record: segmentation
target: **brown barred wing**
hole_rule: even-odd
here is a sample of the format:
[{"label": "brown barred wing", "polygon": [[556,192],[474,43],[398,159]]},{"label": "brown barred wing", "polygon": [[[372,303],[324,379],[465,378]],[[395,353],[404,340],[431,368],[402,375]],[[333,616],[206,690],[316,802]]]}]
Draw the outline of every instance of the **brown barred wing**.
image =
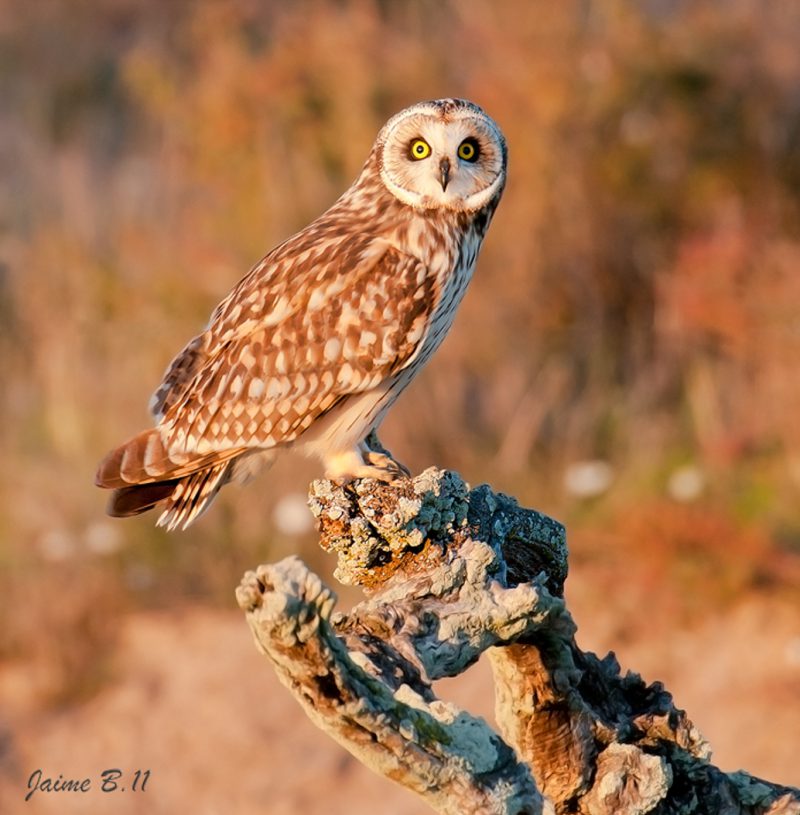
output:
[{"label": "brown barred wing", "polygon": [[245,336],[237,336],[221,344],[196,375],[191,387],[164,417],[161,428],[170,457],[177,462],[218,452],[251,448],[270,448],[294,441],[343,397],[373,389],[410,362],[426,335],[437,299],[433,280],[424,265],[415,258],[389,247],[371,264],[342,274],[343,281],[327,281],[306,291],[305,301],[275,324],[257,326]]}]

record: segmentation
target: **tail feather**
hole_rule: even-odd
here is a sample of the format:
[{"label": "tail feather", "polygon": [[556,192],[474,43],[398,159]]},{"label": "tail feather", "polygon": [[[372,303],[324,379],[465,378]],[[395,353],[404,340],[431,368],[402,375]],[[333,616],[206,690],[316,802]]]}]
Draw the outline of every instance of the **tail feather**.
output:
[{"label": "tail feather", "polygon": [[177,455],[167,450],[157,428],[142,432],[108,454],[100,464],[95,479],[97,486],[114,490],[107,511],[113,517],[126,517],[144,512],[165,501],[165,507],[157,523],[171,530],[178,528],[185,529],[207,508],[222,486],[229,481],[236,461],[246,451],[242,449],[225,450],[192,459],[186,454]]},{"label": "tail feather", "polygon": [[[185,459],[177,461],[167,452],[158,429],[150,429],[142,432],[108,454],[99,465],[95,479],[96,486],[107,488],[119,488],[134,484],[150,483],[162,480],[171,476],[176,477],[186,473],[188,463]],[[189,471],[197,468],[197,462],[193,462],[194,466],[189,465]]]},{"label": "tail feather", "polygon": [[184,530],[206,510],[221,488],[229,479],[232,461],[224,461],[179,480],[168,499],[164,510],[157,520],[157,525],[165,527],[169,532],[177,528]]},{"label": "tail feather", "polygon": [[107,513],[113,517],[127,517],[143,513],[170,496],[179,482],[177,479],[146,484],[131,485],[114,490],[107,508]]}]

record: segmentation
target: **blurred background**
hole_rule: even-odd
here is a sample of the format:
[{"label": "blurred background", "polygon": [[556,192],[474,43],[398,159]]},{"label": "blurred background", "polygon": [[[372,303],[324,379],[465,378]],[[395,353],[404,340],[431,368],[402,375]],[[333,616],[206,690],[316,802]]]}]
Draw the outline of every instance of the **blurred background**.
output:
[{"label": "blurred background", "polygon": [[[568,596],[584,648],[616,650],[624,666],[663,681],[712,743],[718,763],[800,786],[800,114],[800,4],[754,0],[545,2],[456,0],[175,0],[0,0],[0,612],[0,809],[14,813],[33,769],[82,776],[120,765],[154,770],[147,794],[120,796],[117,812],[174,812],[178,800],[202,812],[360,812],[346,788],[396,794],[315,733],[277,687],[264,698],[269,676],[233,603],[233,589],[247,568],[297,552],[330,582],[333,563],[317,549],[304,496],[317,465],[289,457],[244,490],[228,489],[190,532],[168,535],[153,527],[154,515],[121,522],[104,517],[105,495],[92,486],[94,467],[107,450],[149,424],[146,403],[171,358],[205,323],[215,304],[265,252],[327,208],[356,176],[381,125],[395,111],[420,99],[462,95],[480,104],[502,126],[510,146],[510,181],[450,338],[386,419],[381,439],[414,472],[433,464],[458,470],[472,484],[485,482],[566,523],[572,552]],[[491,689],[481,669],[452,690],[491,715]],[[72,811],[37,794],[25,812]],[[77,813],[108,804],[98,792],[71,804]],[[414,798],[398,793],[394,812],[420,812]],[[284,766],[291,758],[289,732],[308,765]]]}]

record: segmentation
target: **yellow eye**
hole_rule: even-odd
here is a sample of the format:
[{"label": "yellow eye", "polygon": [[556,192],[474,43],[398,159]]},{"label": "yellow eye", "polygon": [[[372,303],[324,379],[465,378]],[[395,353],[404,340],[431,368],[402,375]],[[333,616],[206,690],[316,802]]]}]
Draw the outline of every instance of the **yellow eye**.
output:
[{"label": "yellow eye", "polygon": [[467,138],[459,146],[457,152],[458,157],[463,160],[469,162],[473,162],[477,160],[479,152],[478,144],[473,138]]},{"label": "yellow eye", "polygon": [[421,160],[430,156],[431,152],[431,148],[427,142],[420,138],[417,138],[411,142],[409,149],[409,153],[412,159],[417,160]]}]

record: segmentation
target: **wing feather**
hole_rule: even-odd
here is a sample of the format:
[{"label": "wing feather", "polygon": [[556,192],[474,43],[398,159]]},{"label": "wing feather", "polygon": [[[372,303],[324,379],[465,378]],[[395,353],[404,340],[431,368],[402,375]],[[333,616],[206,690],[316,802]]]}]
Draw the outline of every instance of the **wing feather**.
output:
[{"label": "wing feather", "polygon": [[[282,265],[273,275],[280,283],[263,279],[264,269],[256,268],[217,309],[204,339],[191,348],[193,371],[190,383],[174,387],[162,400],[165,410],[160,428],[168,449],[178,455],[203,455],[243,447],[273,447],[293,440],[345,396],[369,390],[407,365],[423,342],[436,301],[434,281],[421,262],[380,239],[354,246],[342,239],[319,267],[295,269],[294,283],[287,289],[288,274]],[[209,349],[197,365],[197,347]]]}]

